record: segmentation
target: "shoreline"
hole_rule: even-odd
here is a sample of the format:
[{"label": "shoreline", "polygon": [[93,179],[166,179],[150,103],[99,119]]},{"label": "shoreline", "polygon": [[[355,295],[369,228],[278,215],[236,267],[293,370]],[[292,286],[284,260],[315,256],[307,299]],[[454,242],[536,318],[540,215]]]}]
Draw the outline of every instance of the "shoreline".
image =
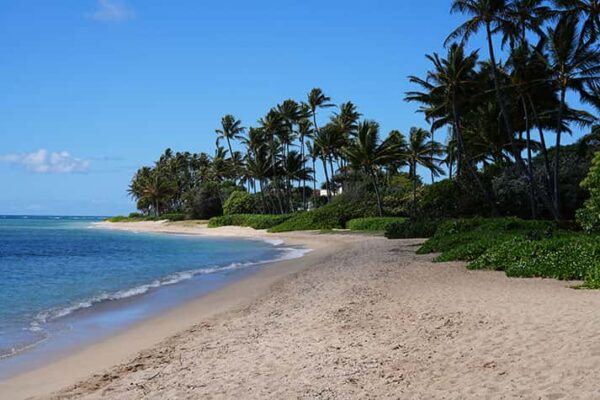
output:
[{"label": "shoreline", "polygon": [[0,399],[9,394],[11,399],[27,398],[53,392],[78,381],[93,373],[120,363],[140,352],[196,324],[198,320],[231,310],[250,301],[279,279],[302,269],[311,262],[316,262],[330,251],[335,251],[335,246],[326,250],[321,242],[314,239],[314,235],[305,233],[297,234],[272,236],[264,231],[236,227],[208,228],[201,224],[154,222],[156,221],[119,223],[101,222],[93,223],[94,228],[154,233],[244,239],[265,241],[275,246],[291,246],[302,247],[303,252],[302,256],[261,262],[257,271],[228,283],[224,286],[200,295],[143,320],[135,322],[105,337],[92,339],[88,342],[77,344],[63,350],[71,352],[63,354],[59,353],[47,360],[41,360],[38,365],[28,368],[0,381]]},{"label": "shoreline", "polygon": [[[529,279],[508,278],[504,272],[469,270],[461,262],[433,263],[434,255],[417,255],[416,249],[421,239],[391,240],[375,236],[293,233],[276,235],[286,241],[313,245],[316,250],[302,258],[281,263],[282,268],[267,268],[250,277],[73,356],[45,370],[41,370],[0,387],[0,398],[17,399],[35,395],[37,399],[68,400],[164,398],[262,399],[307,398],[347,399],[352,398],[462,399],[530,398],[534,399],[600,399],[600,345],[597,339],[597,328],[600,324],[600,292],[570,289],[572,282],[533,278]],[[220,232],[224,235],[240,233],[240,228]]]}]

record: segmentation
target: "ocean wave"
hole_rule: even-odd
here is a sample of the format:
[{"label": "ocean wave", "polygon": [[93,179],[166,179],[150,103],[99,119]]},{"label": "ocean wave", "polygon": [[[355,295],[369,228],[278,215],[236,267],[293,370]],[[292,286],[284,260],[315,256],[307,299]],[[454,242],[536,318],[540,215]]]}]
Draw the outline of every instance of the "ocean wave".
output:
[{"label": "ocean wave", "polygon": [[0,348],[0,360],[2,360],[11,357],[28,350],[33,348],[49,339],[49,335],[44,333],[40,333],[38,339],[31,342],[23,345],[19,347],[13,347],[6,349]]},{"label": "ocean wave", "polygon": [[42,330],[41,325],[48,322],[67,316],[77,311],[88,308],[103,302],[119,300],[141,295],[160,287],[172,285],[183,281],[191,279],[196,276],[236,270],[269,263],[297,258],[301,257],[311,250],[304,248],[282,247],[280,256],[274,259],[265,260],[254,262],[238,262],[230,264],[226,266],[217,266],[184,271],[172,274],[160,279],[157,279],[149,283],[126,289],[110,293],[103,293],[92,298],[88,299],[63,307],[47,310],[36,315],[29,328],[30,331],[35,332]]},{"label": "ocean wave", "polygon": [[274,246],[279,246],[285,243],[284,240],[280,239],[270,239],[264,238],[263,241]]}]

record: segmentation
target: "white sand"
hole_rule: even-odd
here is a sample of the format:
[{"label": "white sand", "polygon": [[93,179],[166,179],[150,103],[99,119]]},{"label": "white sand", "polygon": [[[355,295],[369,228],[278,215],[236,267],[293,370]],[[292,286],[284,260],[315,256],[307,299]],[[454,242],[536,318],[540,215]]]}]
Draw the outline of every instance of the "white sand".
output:
[{"label": "white sand", "polygon": [[[236,303],[223,306],[213,312],[202,311],[202,298],[176,318],[164,320],[167,325],[186,319],[189,327],[132,356],[113,368],[95,359],[100,353],[93,349],[83,357],[97,373],[50,396],[50,384],[28,392],[18,385],[34,385],[48,376],[48,369],[0,385],[0,399],[33,393],[43,398],[172,399],[343,399],[366,398],[403,399],[600,399],[600,291],[573,290],[566,282],[536,279],[509,279],[501,272],[467,271],[461,263],[431,264],[431,257],[414,255],[416,241],[391,241],[376,237],[292,234],[280,236],[299,243],[304,240],[320,247],[304,259],[288,261],[285,268],[269,269],[238,285],[241,294]],[[144,329],[112,340],[134,346],[156,331],[164,335],[169,330],[152,321],[143,324]],[[64,363],[51,369],[65,383],[78,381],[73,364]],[[225,289],[218,302],[237,292]],[[8,397],[8,388],[18,395]]]}]

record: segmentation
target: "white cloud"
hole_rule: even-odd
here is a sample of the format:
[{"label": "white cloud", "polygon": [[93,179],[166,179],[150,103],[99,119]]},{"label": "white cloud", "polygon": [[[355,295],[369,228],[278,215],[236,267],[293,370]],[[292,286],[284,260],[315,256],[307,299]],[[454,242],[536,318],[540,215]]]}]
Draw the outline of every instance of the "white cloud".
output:
[{"label": "white cloud", "polygon": [[74,157],[68,151],[50,152],[45,149],[41,149],[28,153],[16,153],[0,155],[0,162],[19,165],[31,172],[38,173],[65,173],[84,172],[88,171],[91,165],[91,161]]},{"label": "white cloud", "polygon": [[88,15],[90,18],[98,21],[107,22],[119,22],[127,20],[133,18],[134,16],[133,10],[130,9],[122,3],[117,0],[97,0],[97,9]]}]

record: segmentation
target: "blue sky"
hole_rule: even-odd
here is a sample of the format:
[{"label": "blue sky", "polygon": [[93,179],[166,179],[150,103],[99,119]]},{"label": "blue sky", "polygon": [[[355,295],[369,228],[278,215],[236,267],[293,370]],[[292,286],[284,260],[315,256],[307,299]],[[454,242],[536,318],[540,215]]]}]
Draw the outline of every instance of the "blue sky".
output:
[{"label": "blue sky", "polygon": [[4,188],[0,196],[0,214],[42,214],[105,215],[130,212],[135,208],[125,189],[135,169],[156,159],[165,149],[212,152],[220,117],[231,112],[247,126],[252,124],[272,106],[286,98],[303,99],[312,87],[320,87],[337,103],[352,100],[366,117],[380,121],[384,133],[395,128],[407,133],[411,126],[427,126],[413,104],[403,102],[404,92],[411,88],[406,78],[410,74],[423,75],[429,65],[424,55],[433,51],[443,52],[442,43],[447,33],[460,23],[463,17],[448,15],[450,0],[362,1],[230,1],[54,0],[0,0],[0,45],[3,53],[0,62],[0,137],[0,179]]}]

